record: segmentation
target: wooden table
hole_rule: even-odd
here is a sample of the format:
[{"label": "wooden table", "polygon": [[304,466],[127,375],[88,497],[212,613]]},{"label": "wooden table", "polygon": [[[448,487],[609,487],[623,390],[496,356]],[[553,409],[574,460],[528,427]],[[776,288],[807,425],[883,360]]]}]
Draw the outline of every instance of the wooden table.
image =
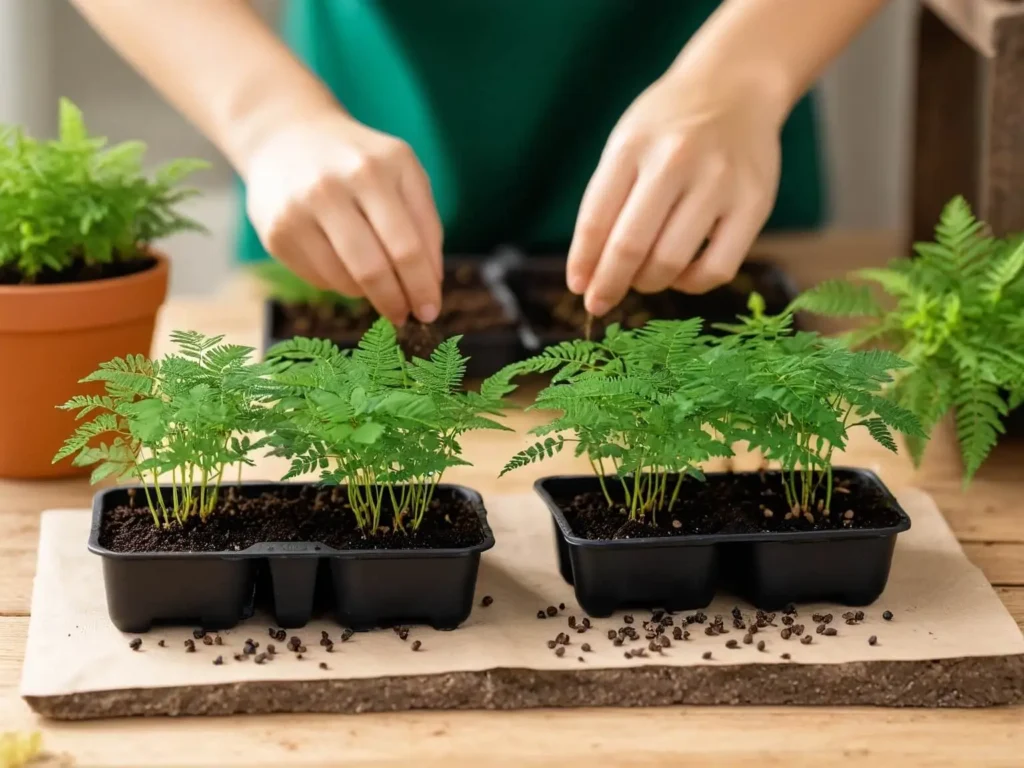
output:
[{"label": "wooden table", "polygon": [[[238,717],[230,719],[169,719],[67,723],[43,723],[18,699],[17,689],[27,628],[40,510],[57,507],[87,507],[91,492],[82,481],[0,484],[0,729],[42,729],[48,750],[68,754],[80,765],[224,765],[467,766],[565,766],[578,757],[583,765],[675,766],[693,758],[697,764],[783,766],[875,765],[880,766],[1024,766],[1024,707],[981,710],[714,708],[492,712],[429,712],[394,715]],[[846,456],[849,463],[876,467],[891,486],[915,484],[932,492],[971,559],[984,571],[1019,624],[1024,622],[1024,537],[1022,447],[1006,446],[998,451],[967,494],[960,491],[959,464],[951,433],[946,429],[935,439],[923,468],[915,473],[907,460],[858,442]],[[883,261],[897,253],[897,235],[850,234],[766,240],[761,248],[787,266],[802,285],[855,266]],[[161,328],[193,328],[227,334],[234,342],[258,343],[259,301],[249,285],[239,282],[216,301],[175,301],[165,309]],[[466,439],[467,453],[477,466],[451,473],[453,479],[487,492],[527,491],[535,476],[569,468],[571,459],[516,473],[496,482],[497,467],[525,441],[521,434],[478,434]],[[528,416],[515,413],[509,423],[524,428]]]}]

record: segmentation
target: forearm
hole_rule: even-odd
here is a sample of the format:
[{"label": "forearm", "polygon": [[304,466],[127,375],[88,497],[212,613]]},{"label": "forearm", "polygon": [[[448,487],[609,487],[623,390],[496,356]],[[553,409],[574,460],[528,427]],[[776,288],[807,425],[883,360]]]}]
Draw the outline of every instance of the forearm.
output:
[{"label": "forearm", "polygon": [[780,125],[791,109],[827,66],[870,19],[886,4],[886,0],[726,0],[688,44],[672,66],[667,76],[686,75],[693,71],[714,72],[717,82],[747,90],[753,98],[761,98],[770,101]]},{"label": "forearm", "polygon": [[298,61],[244,0],[72,0],[85,17],[125,58],[220,147],[244,177],[249,158],[264,139],[289,122],[339,108],[326,87]]}]

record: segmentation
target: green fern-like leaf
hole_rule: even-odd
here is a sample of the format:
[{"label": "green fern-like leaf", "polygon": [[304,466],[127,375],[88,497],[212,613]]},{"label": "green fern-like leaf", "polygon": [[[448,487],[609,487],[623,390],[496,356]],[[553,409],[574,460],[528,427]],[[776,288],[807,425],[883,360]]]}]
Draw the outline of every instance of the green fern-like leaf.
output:
[{"label": "green fern-like leaf", "polygon": [[862,285],[857,285],[841,280],[828,280],[799,295],[790,305],[791,311],[808,311],[813,313],[839,317],[878,316],[881,310],[869,287]]}]

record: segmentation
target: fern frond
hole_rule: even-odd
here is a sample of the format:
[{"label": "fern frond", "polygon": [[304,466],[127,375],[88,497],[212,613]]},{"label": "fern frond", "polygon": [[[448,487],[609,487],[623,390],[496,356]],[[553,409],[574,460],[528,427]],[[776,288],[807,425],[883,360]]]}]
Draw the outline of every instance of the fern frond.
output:
[{"label": "fern frond", "polygon": [[855,284],[842,280],[828,280],[801,294],[792,302],[789,309],[793,311],[805,311],[834,317],[877,316],[881,313],[881,309],[868,286]]}]

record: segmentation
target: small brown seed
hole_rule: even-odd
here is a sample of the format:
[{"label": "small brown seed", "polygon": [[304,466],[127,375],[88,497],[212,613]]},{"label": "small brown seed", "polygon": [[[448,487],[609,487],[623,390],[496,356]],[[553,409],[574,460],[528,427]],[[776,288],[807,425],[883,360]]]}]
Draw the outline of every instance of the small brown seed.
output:
[{"label": "small brown seed", "polygon": [[682,640],[682,636],[683,630],[679,627],[674,627],[672,633],[673,637],[676,641]]},{"label": "small brown seed", "polygon": [[565,610],[566,607],[564,603],[560,603],[558,607],[560,611],[561,610]]},{"label": "small brown seed", "polygon": [[272,644],[268,644],[266,651],[269,655],[275,655],[276,653],[276,646]]},{"label": "small brown seed", "polygon": [[813,636],[809,635],[806,635],[801,638],[801,643],[805,645],[810,645],[813,641]]},{"label": "small brown seed", "polygon": [[567,623],[568,627],[575,629],[577,625],[577,621],[575,616],[570,616]]},{"label": "small brown seed", "polygon": [[354,635],[354,631],[350,629],[347,629],[342,632],[341,638],[342,642],[348,641]]},{"label": "small brown seed", "polygon": [[684,631],[683,634],[683,640],[685,641],[690,639],[690,632],[688,631]]},{"label": "small brown seed", "polygon": [[616,646],[621,646],[623,645],[623,641],[622,637],[617,636],[613,641],[613,645]]},{"label": "small brown seed", "polygon": [[481,607],[488,607],[493,604],[494,600],[492,596],[486,594],[481,601]]},{"label": "small brown seed", "polygon": [[220,635],[217,635],[214,639],[214,644],[220,647],[223,643],[222,639]]},{"label": "small brown seed", "polygon": [[587,629],[591,628],[591,622],[588,618],[584,617],[581,623],[582,623],[583,627],[587,628]]},{"label": "small brown seed", "polygon": [[543,610],[539,610],[536,615],[538,619],[544,619],[546,618],[546,614]]},{"label": "small brown seed", "polygon": [[836,636],[838,633],[836,629],[832,627],[829,627],[824,630],[823,634],[826,636]]},{"label": "small brown seed", "polygon": [[584,652],[591,652],[591,647],[589,643],[583,643],[581,646],[581,650]]},{"label": "small brown seed", "polygon": [[205,630],[201,629],[193,629],[193,635],[194,639],[202,639],[206,634]]},{"label": "small brown seed", "polygon": [[328,666],[325,662],[321,662],[318,667],[322,670],[327,670]]},{"label": "small brown seed", "polygon": [[712,657],[712,653],[710,651],[703,653],[702,658],[705,660],[710,660]]},{"label": "small brown seed", "polygon": [[859,621],[863,621],[865,617],[865,612],[861,610],[857,610],[859,611],[856,611],[854,616],[855,620]]},{"label": "small brown seed", "polygon": [[223,658],[222,656],[218,656],[211,662],[215,665],[221,665],[225,662],[223,662]]},{"label": "small brown seed", "polygon": [[885,611],[884,611],[882,615],[883,619],[887,621],[891,621],[893,618],[893,614],[891,611],[887,610]]},{"label": "small brown seed", "polygon": [[874,646],[877,644],[877,636],[873,635],[869,637],[868,641],[869,645]]},{"label": "small brown seed", "polygon": [[565,648],[562,646],[560,646],[555,649],[555,655],[559,657],[560,657],[564,656],[565,652]]},{"label": "small brown seed", "polygon": [[816,633],[819,634],[823,634],[826,628],[826,624],[819,624],[816,628]]},{"label": "small brown seed", "polygon": [[788,653],[784,653],[780,655],[783,660],[789,660],[792,656]]},{"label": "small brown seed", "polygon": [[549,649],[553,649],[556,647],[557,643],[553,640],[548,640],[547,642],[547,646]]},{"label": "small brown seed", "polygon": [[209,646],[213,645],[213,638],[209,635],[204,635],[202,639],[203,644]]},{"label": "small brown seed", "polygon": [[786,629],[781,630],[780,634],[783,640],[788,640],[791,636],[791,630],[788,628],[784,628]]},{"label": "small brown seed", "polygon": [[264,653],[260,653],[254,657],[254,662],[259,665],[261,665],[267,660],[268,656]]},{"label": "small brown seed", "polygon": [[546,613],[548,617],[553,617],[557,615],[558,610],[554,605],[549,605],[546,609]]},{"label": "small brown seed", "polygon": [[422,645],[421,641],[415,640],[410,646],[412,651],[415,652],[419,651],[421,649]]},{"label": "small brown seed", "polygon": [[795,621],[792,616],[784,615],[782,619],[783,624],[789,626],[793,625]]},{"label": "small brown seed", "polygon": [[195,645],[194,640],[190,639],[186,639],[184,643],[186,652],[190,653],[195,652]]},{"label": "small brown seed", "polygon": [[738,648],[738,644],[739,645],[737,641],[733,639],[726,641],[726,647],[730,649],[734,649]]},{"label": "small brown seed", "polygon": [[671,642],[668,637],[664,635],[660,635],[658,641],[662,648],[671,647]]},{"label": "small brown seed", "polygon": [[618,633],[614,630],[608,630],[607,635],[608,639],[611,640],[615,640],[618,635]]},{"label": "small brown seed", "polygon": [[765,641],[762,640],[757,643],[757,650],[763,652],[765,649],[766,645]]},{"label": "small brown seed", "polygon": [[161,647],[166,647],[166,643],[165,640],[162,639],[158,641],[158,646]]},{"label": "small brown seed", "polygon": [[747,645],[749,645],[753,643],[753,636],[750,634],[746,634],[743,638],[743,643]]},{"label": "small brown seed", "polygon": [[142,640],[139,638],[135,638],[130,641],[129,646],[133,651],[137,651],[141,648],[142,644]]},{"label": "small brown seed", "polygon": [[625,624],[632,624],[634,621],[634,617],[631,615],[628,615],[624,616],[623,620]]}]

